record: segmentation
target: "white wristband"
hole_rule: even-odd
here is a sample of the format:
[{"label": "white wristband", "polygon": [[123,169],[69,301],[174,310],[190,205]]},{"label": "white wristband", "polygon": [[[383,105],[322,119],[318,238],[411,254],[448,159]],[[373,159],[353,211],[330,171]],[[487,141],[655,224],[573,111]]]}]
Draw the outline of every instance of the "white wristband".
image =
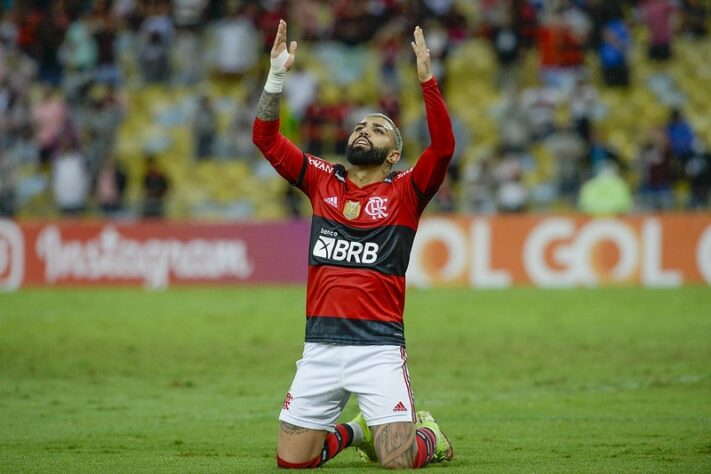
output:
[{"label": "white wristband", "polygon": [[264,88],[265,91],[271,93],[281,93],[286,74],[286,69],[284,65],[287,61],[289,57],[289,54],[285,48],[276,58],[271,58],[270,62],[271,64],[270,70]]}]

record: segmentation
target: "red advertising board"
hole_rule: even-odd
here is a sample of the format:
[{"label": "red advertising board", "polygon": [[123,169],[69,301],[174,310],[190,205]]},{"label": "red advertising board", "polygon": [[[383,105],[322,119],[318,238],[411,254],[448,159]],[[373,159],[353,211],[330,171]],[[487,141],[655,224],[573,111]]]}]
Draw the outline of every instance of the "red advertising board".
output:
[{"label": "red advertising board", "polygon": [[422,221],[414,246],[408,274],[409,284],[420,286],[468,286],[484,288],[502,288],[521,284],[545,287],[568,287],[622,285],[641,285],[651,287],[674,287],[686,284],[711,284],[711,214],[665,215],[636,216],[617,219],[595,219],[579,216],[518,216],[429,218]]},{"label": "red advertising board", "polygon": [[[409,284],[423,287],[446,286],[465,286],[481,288],[503,288],[515,285],[558,287],[637,285],[653,287],[674,287],[686,284],[711,284],[711,214],[681,214],[677,215],[650,215],[611,219],[595,219],[579,216],[484,216],[427,217],[422,220],[414,245],[407,277]],[[0,219],[0,289],[13,290],[24,286],[127,285],[159,288],[176,284],[303,283],[306,279],[309,230],[307,222],[217,224],[184,222],[134,223],[67,221],[23,223]]]},{"label": "red advertising board", "polygon": [[66,222],[18,223],[0,219],[0,286],[10,290],[23,286],[74,285],[141,285],[152,288],[166,287],[171,284],[194,283],[293,283],[305,281],[308,243],[308,222],[292,222],[253,224],[162,223]]}]

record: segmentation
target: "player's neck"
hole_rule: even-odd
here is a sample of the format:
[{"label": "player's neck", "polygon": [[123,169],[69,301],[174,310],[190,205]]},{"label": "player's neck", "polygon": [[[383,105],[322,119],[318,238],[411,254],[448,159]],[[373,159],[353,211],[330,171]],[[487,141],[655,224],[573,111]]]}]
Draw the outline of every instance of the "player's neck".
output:
[{"label": "player's neck", "polygon": [[387,162],[380,165],[366,166],[352,165],[348,170],[347,175],[348,179],[360,188],[375,183],[384,181],[391,172],[391,167],[387,165]]}]

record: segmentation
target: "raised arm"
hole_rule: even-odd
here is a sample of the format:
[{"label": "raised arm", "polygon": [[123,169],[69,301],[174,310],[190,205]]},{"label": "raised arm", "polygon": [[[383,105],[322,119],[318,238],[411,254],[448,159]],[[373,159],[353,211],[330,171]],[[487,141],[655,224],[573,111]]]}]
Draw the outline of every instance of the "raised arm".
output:
[{"label": "raised arm", "polygon": [[429,50],[426,45],[423,32],[419,26],[414,30],[414,40],[411,44],[417,60],[417,72],[424,98],[427,123],[430,137],[430,144],[421,155],[413,169],[413,182],[419,193],[427,199],[431,198],[437,191],[445,179],[448,167],[454,151],[455,142],[450,119],[445,103],[433,74]]},{"label": "raised arm", "polygon": [[258,104],[256,116],[253,127],[253,141],[265,157],[280,174],[291,183],[297,182],[304,163],[304,154],[296,146],[279,132],[279,113],[282,88],[286,73],[294,65],[297,43],[292,41],[288,50],[286,42],[287,36],[287,26],[285,21],[280,20],[270,59],[271,65],[268,77]]}]

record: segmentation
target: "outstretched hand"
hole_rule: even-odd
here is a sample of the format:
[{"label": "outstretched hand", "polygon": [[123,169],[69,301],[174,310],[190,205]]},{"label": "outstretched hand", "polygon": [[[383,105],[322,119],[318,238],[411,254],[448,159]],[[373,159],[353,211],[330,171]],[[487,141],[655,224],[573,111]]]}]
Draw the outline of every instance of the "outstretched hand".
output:
[{"label": "outstretched hand", "polygon": [[[287,25],[284,20],[280,20],[272,49],[271,50],[271,57],[272,63],[287,50]],[[295,64],[295,55],[297,47],[297,41],[291,41],[289,45],[288,56],[284,63],[280,65],[286,72]]]},{"label": "outstretched hand", "polygon": [[427,47],[422,29],[418,26],[416,26],[414,32],[414,40],[411,45],[416,56],[417,70],[418,78],[421,83],[427,82],[433,77],[432,66],[429,49]]}]

